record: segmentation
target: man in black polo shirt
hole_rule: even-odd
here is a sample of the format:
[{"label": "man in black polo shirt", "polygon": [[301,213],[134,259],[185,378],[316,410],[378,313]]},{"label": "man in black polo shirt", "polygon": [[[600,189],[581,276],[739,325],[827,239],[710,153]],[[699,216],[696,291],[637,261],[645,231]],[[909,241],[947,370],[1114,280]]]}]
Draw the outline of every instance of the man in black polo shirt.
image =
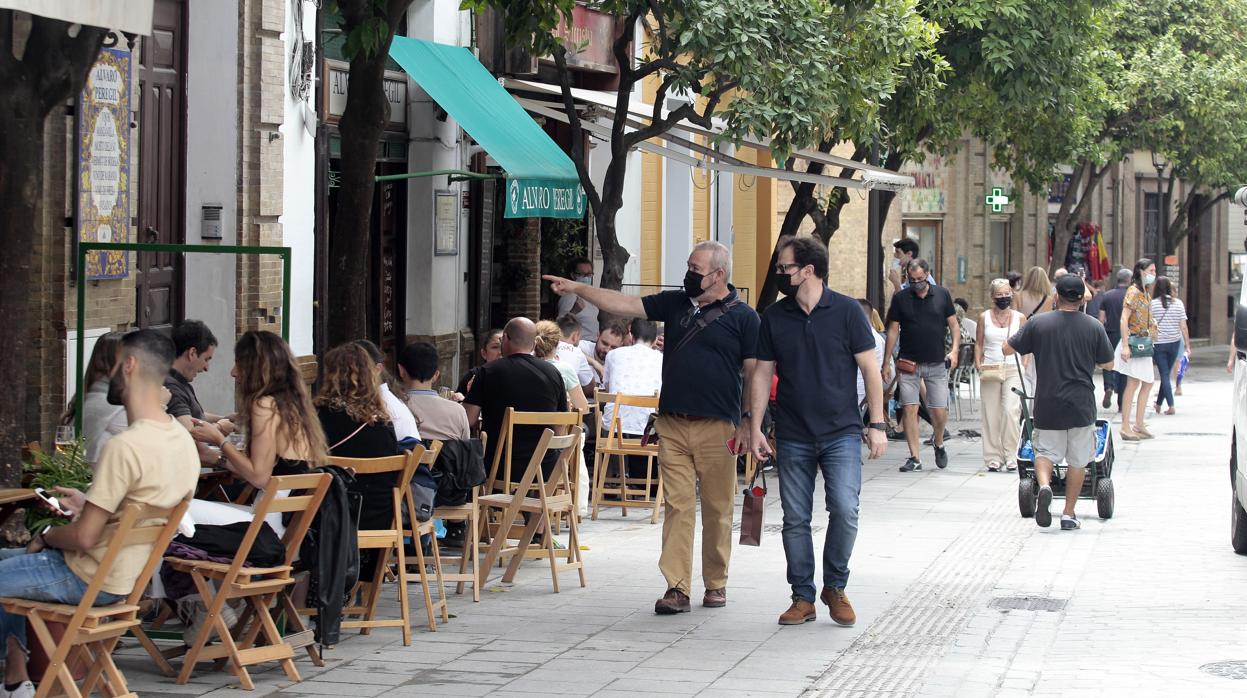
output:
[{"label": "man in black polo shirt", "polygon": [[[1116,287],[1105,292],[1100,298],[1096,315],[1104,327],[1110,343],[1115,348],[1120,341],[1120,321],[1126,293],[1130,286],[1133,276],[1132,269],[1122,268],[1116,274]],[[1121,396],[1126,384],[1126,376],[1107,367],[1103,372],[1103,380],[1104,394],[1101,406],[1106,409],[1112,406],[1112,393],[1117,391],[1117,401],[1119,412],[1121,407]]]},{"label": "man in black polo shirt", "polygon": [[855,613],[844,592],[849,575],[848,562],[856,539],[861,481],[862,430],[856,391],[858,373],[864,377],[870,420],[868,435],[871,459],[882,456],[887,446],[880,375],[874,336],[856,300],[827,289],[828,249],[816,239],[788,237],[780,241],[776,269],[780,292],[787,297],[767,308],[762,317],[756,367],[750,380],[751,449],[760,462],[769,458],[771,450],[761,427],[773,375],[779,375],[774,418],[783,520],[783,539],[792,604],[778,619],[781,625],[796,625],[815,620],[814,554],[810,529],[816,474],[823,473],[828,525],[822,558],[824,583],[820,598],[828,607],[833,621],[846,627],[855,624]]},{"label": "man in black polo shirt", "polygon": [[[956,368],[960,342],[960,331],[952,298],[948,291],[929,282],[929,264],[921,258],[911,261],[906,270],[909,285],[893,295],[887,316],[887,337],[885,356],[891,356],[899,338],[899,357],[897,363],[899,378],[899,397],[903,410],[903,423],[910,456],[899,470],[905,473],[922,469],[919,455],[918,411],[921,386],[925,384],[925,401],[931,415],[935,461],[938,468],[947,468],[948,460],[943,443],[949,396],[949,368]],[[951,332],[952,346],[945,353],[945,331]],[[885,381],[890,380],[890,366],[884,365],[883,376]]]},{"label": "man in black polo shirt", "polygon": [[753,368],[759,323],[757,312],[739,300],[735,288],[730,285],[731,261],[729,249],[715,241],[700,242],[689,256],[683,291],[670,291],[639,298],[552,276],[544,277],[558,295],[576,294],[608,313],[624,317],[642,317],[664,323],[663,383],[657,425],[660,436],[659,461],[663,479],[664,507],[663,545],[659,565],[669,590],[655,605],[656,614],[689,612],[697,497],[700,491],[702,511],[702,574],[705,590],[703,605],[712,608],[726,606],[726,587],[731,548],[731,529],[736,480],[736,455],[728,450],[727,442],[736,435],[738,449],[743,450],[749,429],[736,427],[742,416],[742,370],[747,375]]},{"label": "man in black polo shirt", "polygon": [[[488,435],[486,461],[487,466],[493,463],[494,455],[502,441],[501,427],[507,408],[528,412],[566,412],[568,408],[567,394],[563,387],[562,377],[552,364],[533,356],[536,337],[536,325],[528,318],[518,317],[507,322],[502,335],[501,358],[479,367],[464,402],[469,424],[475,425],[481,419],[483,429]],[[526,468],[543,430],[541,426],[516,426],[513,432],[512,459],[513,477],[517,479]],[[543,463],[543,475],[548,478],[557,459],[557,454],[551,452]]]}]

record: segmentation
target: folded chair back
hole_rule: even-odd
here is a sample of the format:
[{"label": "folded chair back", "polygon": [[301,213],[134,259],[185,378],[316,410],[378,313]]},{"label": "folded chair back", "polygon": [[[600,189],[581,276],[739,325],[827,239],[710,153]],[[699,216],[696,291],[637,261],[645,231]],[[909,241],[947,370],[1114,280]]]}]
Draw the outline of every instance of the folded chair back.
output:
[{"label": "folded chair back", "polygon": [[[392,456],[372,458],[351,458],[330,456],[330,464],[351,470],[358,476],[392,474],[394,479],[393,486],[395,510],[394,515],[399,517],[404,484],[411,481],[419,461],[419,457],[424,454],[424,447],[418,445],[415,450]],[[401,526],[399,518],[390,526],[397,528]]]},{"label": "folded chair back", "polygon": [[518,426],[545,427],[552,429],[559,427],[576,427],[582,424],[580,413],[574,411],[562,412],[523,412],[508,408],[503,418],[499,445],[495,452],[485,490],[488,493],[499,491],[510,493],[515,490],[516,483],[512,478],[513,472],[513,449],[515,428]]},{"label": "folded chair back", "polygon": [[[617,394],[615,399],[604,448],[620,447],[626,445],[636,448],[641,448],[639,441],[639,436],[634,436],[625,441],[625,436],[622,431],[621,413],[625,407],[643,408],[656,410],[659,405],[659,397],[621,394]],[[657,451],[656,445],[647,450]]]}]

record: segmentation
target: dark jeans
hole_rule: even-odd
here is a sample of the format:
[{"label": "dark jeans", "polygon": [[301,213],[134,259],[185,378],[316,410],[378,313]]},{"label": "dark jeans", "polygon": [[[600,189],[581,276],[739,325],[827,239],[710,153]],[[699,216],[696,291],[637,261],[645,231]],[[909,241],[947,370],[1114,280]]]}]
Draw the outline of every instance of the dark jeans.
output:
[{"label": "dark jeans", "polygon": [[811,526],[816,475],[821,472],[823,476],[828,523],[826,531],[822,559],[824,586],[844,589],[849,576],[848,563],[857,535],[862,463],[860,435],[855,433],[826,442],[800,442],[780,439],[777,443],[777,461],[783,517],[782,539],[787,563],[787,579],[792,588],[793,599],[801,598],[813,603],[817,597],[814,581],[815,565]]},{"label": "dark jeans", "polygon": [[1169,408],[1174,406],[1173,386],[1171,380],[1172,368],[1178,360],[1178,355],[1181,344],[1179,341],[1164,343],[1158,343],[1154,345],[1153,360],[1160,374],[1160,387],[1156,401],[1157,407],[1167,401]]}]

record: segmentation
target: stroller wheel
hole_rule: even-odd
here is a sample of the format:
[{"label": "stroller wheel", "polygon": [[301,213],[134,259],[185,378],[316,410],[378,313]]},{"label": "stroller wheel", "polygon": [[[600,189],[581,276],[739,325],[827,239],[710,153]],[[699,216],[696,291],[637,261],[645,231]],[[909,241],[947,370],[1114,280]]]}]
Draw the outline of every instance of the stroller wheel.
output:
[{"label": "stroller wheel", "polygon": [[1115,495],[1113,483],[1110,478],[1102,478],[1097,481],[1095,491],[1095,495],[1099,517],[1104,520],[1111,519],[1114,513],[1115,499]]},{"label": "stroller wheel", "polygon": [[1030,518],[1034,516],[1036,508],[1036,500],[1035,481],[1030,477],[1019,479],[1018,494],[1018,501],[1020,514],[1024,518]]}]

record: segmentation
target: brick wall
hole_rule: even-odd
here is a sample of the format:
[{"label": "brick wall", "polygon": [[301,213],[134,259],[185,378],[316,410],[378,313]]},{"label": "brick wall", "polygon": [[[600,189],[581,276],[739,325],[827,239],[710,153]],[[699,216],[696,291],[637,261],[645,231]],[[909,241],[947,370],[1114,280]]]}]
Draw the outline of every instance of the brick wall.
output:
[{"label": "brick wall", "polygon": [[[406,335],[406,343],[427,342],[434,345],[438,349],[440,377],[436,386],[453,388],[457,386],[461,373],[477,363],[473,361],[475,353],[475,338],[470,330],[436,335]],[[459,371],[455,370],[455,358],[458,357]]]},{"label": "brick wall", "polygon": [[516,289],[503,288],[503,304],[508,318],[524,316],[535,320],[540,319],[540,299],[541,283],[539,271],[540,267],[540,219],[536,218],[524,219],[522,226],[508,227],[507,253],[504,262],[510,270],[510,274],[526,273],[522,288]]}]

